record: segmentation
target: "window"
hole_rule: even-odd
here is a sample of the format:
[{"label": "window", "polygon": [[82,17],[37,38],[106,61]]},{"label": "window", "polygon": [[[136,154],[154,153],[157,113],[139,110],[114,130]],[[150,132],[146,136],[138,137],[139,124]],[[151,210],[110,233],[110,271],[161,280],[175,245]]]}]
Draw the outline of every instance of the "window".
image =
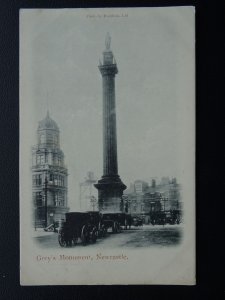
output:
[{"label": "window", "polygon": [[38,166],[41,162],[41,156],[39,155],[37,155],[36,162]]},{"label": "window", "polygon": [[56,175],[54,175],[54,185],[58,185],[58,176]]},{"label": "window", "polygon": [[54,198],[54,205],[58,207],[59,206],[64,206],[65,200],[65,198],[64,193],[59,191],[60,192],[55,192],[53,196]]},{"label": "window", "polygon": [[36,202],[36,206],[42,206],[42,192],[36,192],[36,200],[35,198]]},{"label": "window", "polygon": [[37,176],[37,185],[41,185],[42,183],[42,178],[40,174],[38,175]]},{"label": "window", "polygon": [[60,186],[64,186],[64,177],[63,176],[59,176],[59,184]]},{"label": "window", "polygon": [[58,194],[56,191],[54,194],[54,202],[55,206],[59,206],[59,201]]},{"label": "window", "polygon": [[52,134],[48,134],[47,137],[47,142],[49,143],[53,143],[53,138]]},{"label": "window", "polygon": [[41,155],[37,155],[36,161],[37,165],[41,165],[40,164],[42,165],[45,164],[45,155],[43,154]]},{"label": "window", "polygon": [[52,184],[57,185],[63,187],[65,182],[64,176],[52,173],[50,173],[49,182]]},{"label": "window", "polygon": [[40,186],[42,183],[42,175],[40,174],[36,174],[38,175],[33,175],[33,185],[36,186]]},{"label": "window", "polygon": [[40,161],[41,159],[41,164],[42,166],[45,162],[45,156],[43,155],[41,155]]},{"label": "window", "polygon": [[43,133],[40,138],[41,144],[45,143],[45,135]]},{"label": "window", "polygon": [[64,193],[62,192],[60,192],[60,206],[64,206]]},{"label": "window", "polygon": [[54,135],[54,143],[57,144],[58,142],[58,136],[56,135]]},{"label": "window", "polygon": [[54,181],[54,177],[52,173],[50,173],[50,181],[53,182]]}]

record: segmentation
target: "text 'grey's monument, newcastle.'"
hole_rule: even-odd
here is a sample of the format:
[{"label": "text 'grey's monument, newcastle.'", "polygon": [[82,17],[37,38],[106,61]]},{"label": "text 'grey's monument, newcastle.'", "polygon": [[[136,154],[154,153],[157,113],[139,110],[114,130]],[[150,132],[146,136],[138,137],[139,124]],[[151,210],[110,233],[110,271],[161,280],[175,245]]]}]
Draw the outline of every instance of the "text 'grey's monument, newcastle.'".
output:
[{"label": "text 'grey's monument, newcastle.'", "polygon": [[117,65],[110,47],[111,39],[109,33],[107,33],[105,43],[105,49],[103,53],[103,63],[100,62],[99,69],[102,75],[103,95],[103,175],[102,177],[95,186],[98,190],[98,194],[99,210],[110,211],[123,211],[122,195],[124,190],[126,189],[126,185],[122,182],[118,173],[117,150],[116,116],[115,93],[115,76],[118,72]]}]

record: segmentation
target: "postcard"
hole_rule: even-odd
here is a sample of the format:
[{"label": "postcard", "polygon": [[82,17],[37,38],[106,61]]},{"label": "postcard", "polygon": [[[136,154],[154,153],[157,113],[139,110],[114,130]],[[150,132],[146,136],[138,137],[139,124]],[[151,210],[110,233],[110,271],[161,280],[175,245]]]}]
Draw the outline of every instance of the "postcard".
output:
[{"label": "postcard", "polygon": [[20,9],[20,284],[25,285],[126,285],[130,284],[195,285],[195,9],[190,6],[171,7],[56,9]]}]

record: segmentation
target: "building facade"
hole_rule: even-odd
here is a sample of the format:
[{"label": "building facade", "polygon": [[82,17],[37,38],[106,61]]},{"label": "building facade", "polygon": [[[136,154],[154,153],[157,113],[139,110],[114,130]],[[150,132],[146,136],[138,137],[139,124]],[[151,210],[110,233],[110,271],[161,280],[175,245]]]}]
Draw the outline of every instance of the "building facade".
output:
[{"label": "building facade", "polygon": [[157,185],[155,180],[152,180],[151,186],[146,182],[141,180],[137,180],[133,183],[130,186],[125,192],[124,201],[126,204],[126,208],[125,210],[133,215],[139,215],[145,217],[147,224],[150,220],[150,213],[155,212],[177,210],[182,211],[181,192],[181,186],[177,182],[176,177],[171,180],[167,178],[162,178],[161,182]]},{"label": "building facade", "polygon": [[64,162],[64,154],[60,147],[60,133],[59,128],[55,121],[51,119],[48,111],[46,116],[39,124],[37,131],[37,145],[32,147],[32,190],[33,196],[34,218],[34,227],[46,227],[51,224],[64,218],[65,214],[69,210],[68,205],[67,193],[68,191],[68,172]]}]

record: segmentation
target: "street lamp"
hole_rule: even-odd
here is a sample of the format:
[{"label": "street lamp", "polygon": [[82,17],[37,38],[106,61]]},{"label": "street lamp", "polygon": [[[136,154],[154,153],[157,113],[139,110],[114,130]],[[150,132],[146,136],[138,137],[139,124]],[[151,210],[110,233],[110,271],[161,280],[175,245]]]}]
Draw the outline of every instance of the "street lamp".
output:
[{"label": "street lamp", "polygon": [[50,214],[49,212],[50,220],[50,224],[53,224],[54,226],[54,213],[52,211]]},{"label": "street lamp", "polygon": [[48,224],[47,225],[48,221],[47,208],[47,187],[48,183],[47,176],[47,172],[45,175],[44,189],[45,195],[45,228],[46,228]]},{"label": "street lamp", "polygon": [[36,207],[34,207],[34,213],[35,225],[35,232],[37,228],[36,227],[37,227],[36,224]]}]

